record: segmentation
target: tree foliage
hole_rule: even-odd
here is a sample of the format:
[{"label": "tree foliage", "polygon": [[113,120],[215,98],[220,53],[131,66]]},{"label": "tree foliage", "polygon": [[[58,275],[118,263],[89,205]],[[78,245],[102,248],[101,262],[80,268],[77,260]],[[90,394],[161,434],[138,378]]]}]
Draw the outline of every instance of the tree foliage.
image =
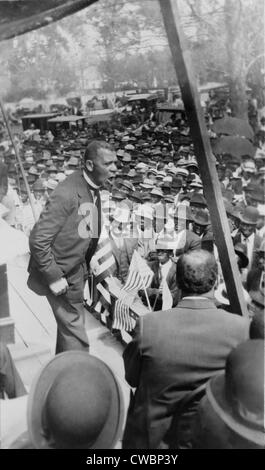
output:
[{"label": "tree foliage", "polygon": [[[6,98],[16,100],[25,96],[41,98],[51,93],[61,96],[72,90],[78,93],[89,92],[93,74],[99,77],[106,91],[114,91],[128,83],[134,83],[141,87],[151,88],[155,83],[160,87],[176,84],[177,80],[173,67],[158,2],[151,0],[101,0],[88,8],[49,26],[1,44],[0,59],[1,72],[0,77],[1,89]],[[264,0],[178,0],[181,21],[191,54],[195,71],[200,82],[213,81],[229,81],[233,93],[234,107],[237,114],[244,114],[246,109],[245,85],[250,84],[261,90],[264,78],[261,74],[262,59],[257,62],[256,57],[262,57],[264,45],[263,37],[264,25]]]}]

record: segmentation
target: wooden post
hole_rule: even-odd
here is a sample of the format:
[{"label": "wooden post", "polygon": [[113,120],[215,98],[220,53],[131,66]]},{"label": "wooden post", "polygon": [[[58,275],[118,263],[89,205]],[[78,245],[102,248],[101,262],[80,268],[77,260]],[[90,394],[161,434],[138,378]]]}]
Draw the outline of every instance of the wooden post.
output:
[{"label": "wooden post", "polygon": [[227,219],[215,164],[215,160],[213,156],[197,89],[196,82],[191,62],[190,52],[185,41],[180,23],[180,19],[177,8],[176,0],[159,0],[160,7],[171,52],[174,66],[178,79],[194,145],[195,151],[199,166],[205,195],[209,209],[216,243],[226,285],[231,307],[233,312],[242,315],[247,316],[247,308],[244,300],[242,287]]}]

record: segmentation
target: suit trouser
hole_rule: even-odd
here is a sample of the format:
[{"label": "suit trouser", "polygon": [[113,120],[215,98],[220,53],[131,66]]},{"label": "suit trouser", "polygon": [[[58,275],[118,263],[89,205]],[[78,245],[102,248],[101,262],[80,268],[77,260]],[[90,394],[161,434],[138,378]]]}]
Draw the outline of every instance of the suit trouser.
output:
[{"label": "suit trouser", "polygon": [[50,304],[57,323],[57,331],[56,354],[70,350],[80,350],[89,351],[89,342],[85,327],[85,310],[83,302],[84,280],[84,273],[83,268],[81,265],[76,273],[74,273],[67,277],[69,287],[68,291],[64,294],[56,296],[51,293],[47,294],[47,299]]}]

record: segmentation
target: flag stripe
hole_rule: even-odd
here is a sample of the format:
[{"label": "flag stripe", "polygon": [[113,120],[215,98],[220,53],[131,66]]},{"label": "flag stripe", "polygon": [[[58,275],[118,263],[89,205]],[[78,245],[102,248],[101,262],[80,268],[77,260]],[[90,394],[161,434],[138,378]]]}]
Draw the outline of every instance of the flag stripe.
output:
[{"label": "flag stripe", "polygon": [[109,291],[106,289],[105,288],[102,283],[98,283],[97,285],[97,289],[109,304],[111,304],[111,297]]},{"label": "flag stripe", "polygon": [[107,254],[112,252],[111,244],[110,244],[109,240],[106,240],[105,242],[99,245],[99,251],[98,249],[94,255],[95,257],[98,261]]},{"label": "flag stripe", "polygon": [[105,272],[106,272],[113,266],[113,262],[112,259],[107,259],[106,261],[101,264],[97,273],[97,277],[101,275]]}]

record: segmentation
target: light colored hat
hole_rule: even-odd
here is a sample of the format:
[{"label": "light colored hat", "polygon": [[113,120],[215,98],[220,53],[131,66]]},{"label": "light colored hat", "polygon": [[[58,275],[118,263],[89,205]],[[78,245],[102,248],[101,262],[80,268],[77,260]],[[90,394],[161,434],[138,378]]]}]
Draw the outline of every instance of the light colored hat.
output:
[{"label": "light colored hat", "polygon": [[242,164],[242,170],[245,171],[252,173],[255,173],[256,169],[255,164],[252,160],[248,161],[247,161]]},{"label": "light colored hat", "polygon": [[173,251],[176,247],[176,242],[175,242],[173,237],[171,237],[168,235],[164,235],[162,238],[158,237],[157,241],[156,242],[156,250],[171,250]]},{"label": "light colored hat", "polygon": [[154,187],[154,183],[153,180],[146,178],[145,178],[143,182],[144,183],[140,183],[140,186],[147,189],[152,189]]},{"label": "light colored hat", "polygon": [[125,162],[131,162],[132,158],[130,154],[128,153],[124,153],[123,158],[122,156],[122,161]]},{"label": "light colored hat", "polygon": [[66,179],[66,175],[64,173],[60,172],[58,173],[57,174],[55,178],[58,182],[61,182],[65,180]]},{"label": "light colored hat", "polygon": [[136,170],[147,169],[148,167],[145,163],[141,162],[139,162],[135,167]]},{"label": "light colored hat", "polygon": [[166,182],[172,183],[172,176],[167,176],[166,177],[165,176],[163,180],[164,184]]},{"label": "light colored hat", "polygon": [[264,217],[265,215],[265,204],[258,204],[257,207],[257,209],[259,213],[259,215]]},{"label": "light colored hat", "polygon": [[163,197],[163,192],[158,188],[154,187],[151,191],[152,192],[149,194],[154,195],[161,197]]},{"label": "light colored hat", "polygon": [[141,217],[146,218],[152,220],[153,218],[153,210],[151,206],[144,204],[140,206],[139,206],[135,213],[136,218],[137,217]]},{"label": "light colored hat", "polygon": [[49,189],[53,190],[57,187],[58,183],[59,182],[54,179],[48,179],[47,183],[46,184],[46,188]]},{"label": "light colored hat", "polygon": [[127,144],[125,147],[126,150],[134,150],[135,149],[134,145],[130,144]]},{"label": "light colored hat", "polygon": [[254,159],[265,159],[265,152],[263,150],[258,148],[255,154]]},{"label": "light colored hat", "polygon": [[34,158],[31,156],[29,156],[25,158],[25,161],[28,163],[34,163]]},{"label": "light colored hat", "polygon": [[177,168],[176,171],[176,175],[186,176],[186,178],[189,174],[189,171],[184,168]]},{"label": "light colored hat", "polygon": [[157,174],[157,178],[161,178],[162,179],[166,177],[166,172],[164,171],[158,171]]},{"label": "light colored hat", "polygon": [[78,166],[79,164],[79,159],[76,157],[72,156],[67,163],[68,167],[69,165],[74,166]]}]

